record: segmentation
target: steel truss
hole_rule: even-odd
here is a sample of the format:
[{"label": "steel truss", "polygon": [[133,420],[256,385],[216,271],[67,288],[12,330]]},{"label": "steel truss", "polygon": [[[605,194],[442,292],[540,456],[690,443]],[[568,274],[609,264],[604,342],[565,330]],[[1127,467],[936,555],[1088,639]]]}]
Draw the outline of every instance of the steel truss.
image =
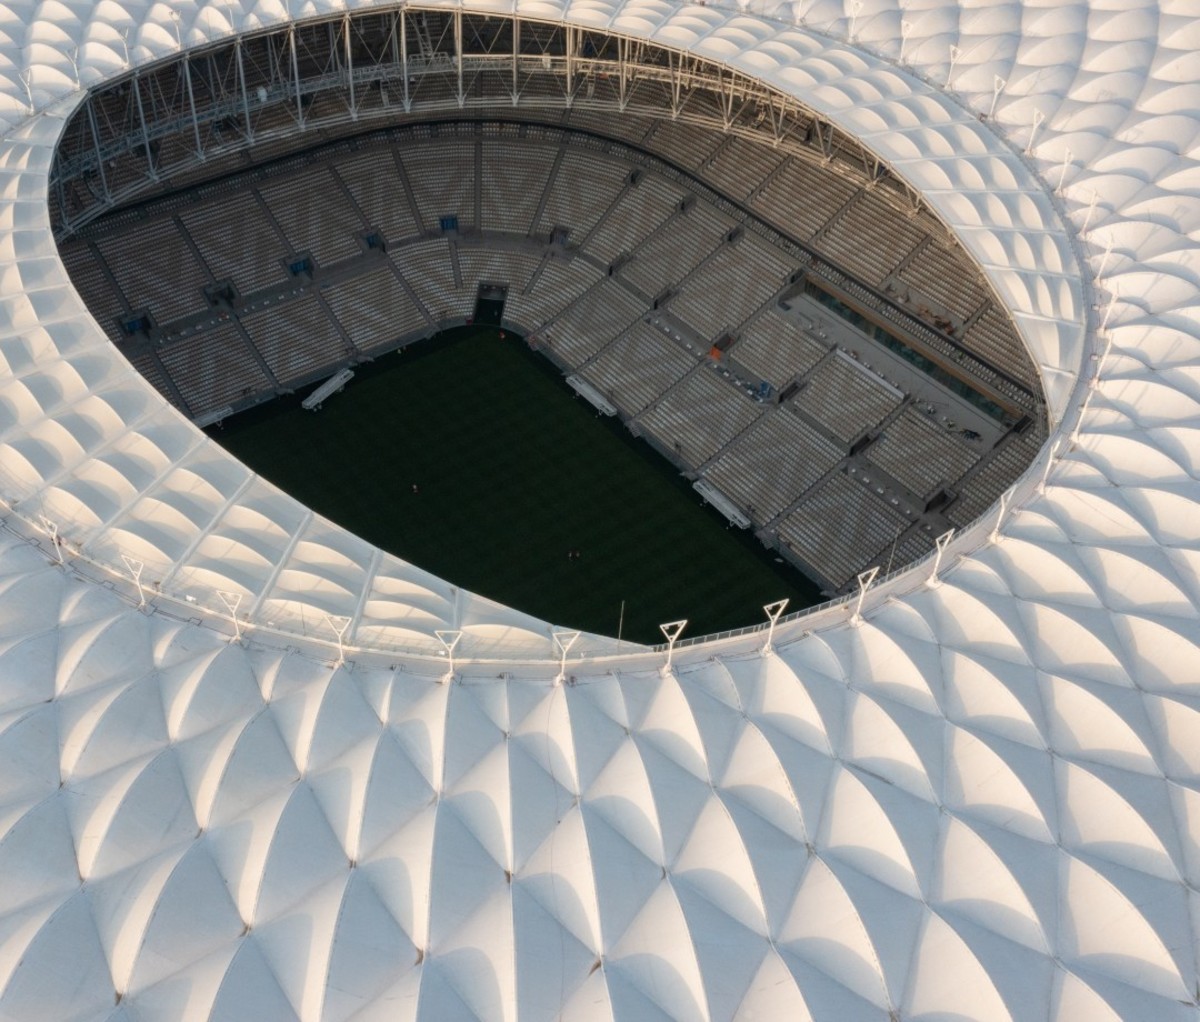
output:
[{"label": "steel truss", "polygon": [[544,117],[570,109],[622,112],[713,127],[794,152],[871,167],[873,180],[889,177],[885,165],[794,100],[735,70],[690,54],[618,35],[524,18],[407,6],[397,10],[350,12],[222,41],[134,72],[90,92],[65,128],[50,175],[52,214],[59,238],[149,189],[195,179],[208,161],[275,142],[270,155],[280,155],[279,143],[311,131],[314,142],[408,118],[505,107]]}]

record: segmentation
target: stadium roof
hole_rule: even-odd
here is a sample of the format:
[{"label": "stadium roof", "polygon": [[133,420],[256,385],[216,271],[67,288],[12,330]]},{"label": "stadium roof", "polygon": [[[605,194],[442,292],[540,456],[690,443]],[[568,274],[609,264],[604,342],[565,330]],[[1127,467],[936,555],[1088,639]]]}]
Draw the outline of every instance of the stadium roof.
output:
[{"label": "stadium roof", "polygon": [[[619,652],[601,636],[568,641],[545,624],[475,597],[372,549],[255,478],[171,410],[116,353],[69,284],[51,237],[46,181],[57,136],[90,85],[167,55],[229,34],[369,5],[6,3],[0,13],[0,494],[6,505],[0,564],[0,1019],[449,1018],[1195,1019],[1200,992],[1200,723],[1197,676],[1200,234],[1200,21],[1190,0],[916,2],[807,0],[766,12],[653,2],[495,5],[495,13],[588,25],[689,49],[769,80],[861,140],[926,197],[1006,300],[1042,374],[1054,427],[1048,451],[1006,502],[932,563],[901,574],[850,602],[758,632],[662,651]],[[453,685],[436,654],[460,632]],[[233,609],[247,641],[229,643]]]}]

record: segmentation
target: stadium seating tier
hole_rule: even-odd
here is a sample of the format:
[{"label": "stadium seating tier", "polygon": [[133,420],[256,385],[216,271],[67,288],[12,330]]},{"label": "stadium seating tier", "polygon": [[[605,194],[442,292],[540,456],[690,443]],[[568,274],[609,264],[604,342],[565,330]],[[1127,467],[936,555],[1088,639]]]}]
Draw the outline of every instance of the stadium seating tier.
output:
[{"label": "stadium seating tier", "polygon": [[[1019,436],[984,454],[910,405],[907,397],[778,306],[811,261],[795,243],[804,241],[853,277],[852,289],[885,289],[902,305],[929,303],[954,318],[984,360],[1032,383],[1011,326],[976,277],[943,242],[936,221],[900,208],[896,195],[848,172],[684,122],[618,121],[581,109],[570,117],[587,135],[544,124],[460,121],[422,124],[296,155],[156,200],[140,211],[116,213],[64,247],[65,262],[100,321],[165,397],[194,417],[257,401],[471,317],[481,283],[507,288],[506,316],[565,371],[579,374],[686,471],[704,478],[751,519],[762,536],[832,590],[845,586],[868,563],[918,555],[929,548],[930,526],[850,473],[851,443],[871,430],[864,463],[918,501],[942,485],[957,497],[948,515],[957,525],[982,512],[1033,455]],[[142,311],[150,312],[150,339],[126,336],[120,325]],[[782,405],[765,399],[792,385],[799,390]]]}]

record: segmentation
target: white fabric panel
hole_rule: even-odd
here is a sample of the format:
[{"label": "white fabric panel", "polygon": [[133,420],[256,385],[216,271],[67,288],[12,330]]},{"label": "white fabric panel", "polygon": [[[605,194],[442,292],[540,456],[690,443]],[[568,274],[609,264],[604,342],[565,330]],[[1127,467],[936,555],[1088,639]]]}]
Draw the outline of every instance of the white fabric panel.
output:
[{"label": "white fabric panel", "polygon": [[[1042,374],[1059,447],[1043,488],[1037,465],[1000,522],[966,531],[929,588],[925,568],[867,594],[858,622],[844,606],[781,624],[767,653],[760,633],[677,649],[666,673],[659,654],[584,637],[561,684],[549,625],[481,599],[374,551],[252,476],[172,412],[116,355],[67,282],[50,238],[46,178],[57,135],[87,86],[174,49],[366,3],[203,3],[180,9],[177,26],[166,4],[35,4],[7,3],[0,66],[0,483],[9,526],[0,541],[0,1015],[16,1018],[433,1018],[1196,1019],[1200,864],[1197,495],[1198,176],[1200,16],[1183,0],[1046,5],[1026,0],[768,2],[764,11],[648,0],[517,4],[529,17],[608,29],[693,50],[788,90],[885,159],[957,234],[1009,306]],[[181,602],[138,611],[126,557]],[[60,568],[47,540],[25,542],[42,513],[57,522],[80,571]],[[354,619],[357,662],[332,666],[330,619]],[[236,646],[218,589],[235,599],[258,633]],[[452,685],[437,632],[464,632]],[[1095,331],[1113,293],[1107,338]]]}]

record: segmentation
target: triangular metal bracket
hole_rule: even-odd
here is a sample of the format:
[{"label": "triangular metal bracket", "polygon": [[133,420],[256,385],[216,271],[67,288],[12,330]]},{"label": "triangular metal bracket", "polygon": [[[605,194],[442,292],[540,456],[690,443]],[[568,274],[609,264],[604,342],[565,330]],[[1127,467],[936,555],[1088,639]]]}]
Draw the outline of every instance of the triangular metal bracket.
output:
[{"label": "triangular metal bracket", "polygon": [[767,604],[762,607],[769,620],[767,638],[761,652],[766,655],[773,651],[773,634],[777,622],[786,609],[789,603],[789,598],[785,598]]},{"label": "triangular metal bracket", "polygon": [[662,669],[664,675],[670,673],[672,664],[674,646],[688,623],[687,619],[681,619],[676,621],[660,624],[660,629],[667,641],[667,658]]},{"label": "triangular metal bracket", "polygon": [[559,672],[555,680],[556,684],[561,684],[566,675],[565,669],[568,652],[581,635],[580,631],[553,631],[551,635],[559,655]]},{"label": "triangular metal bracket", "polygon": [[435,636],[443,646],[444,652],[448,659],[448,669],[442,680],[447,682],[453,678],[455,670],[454,652],[463,635],[462,630],[435,630]]}]

